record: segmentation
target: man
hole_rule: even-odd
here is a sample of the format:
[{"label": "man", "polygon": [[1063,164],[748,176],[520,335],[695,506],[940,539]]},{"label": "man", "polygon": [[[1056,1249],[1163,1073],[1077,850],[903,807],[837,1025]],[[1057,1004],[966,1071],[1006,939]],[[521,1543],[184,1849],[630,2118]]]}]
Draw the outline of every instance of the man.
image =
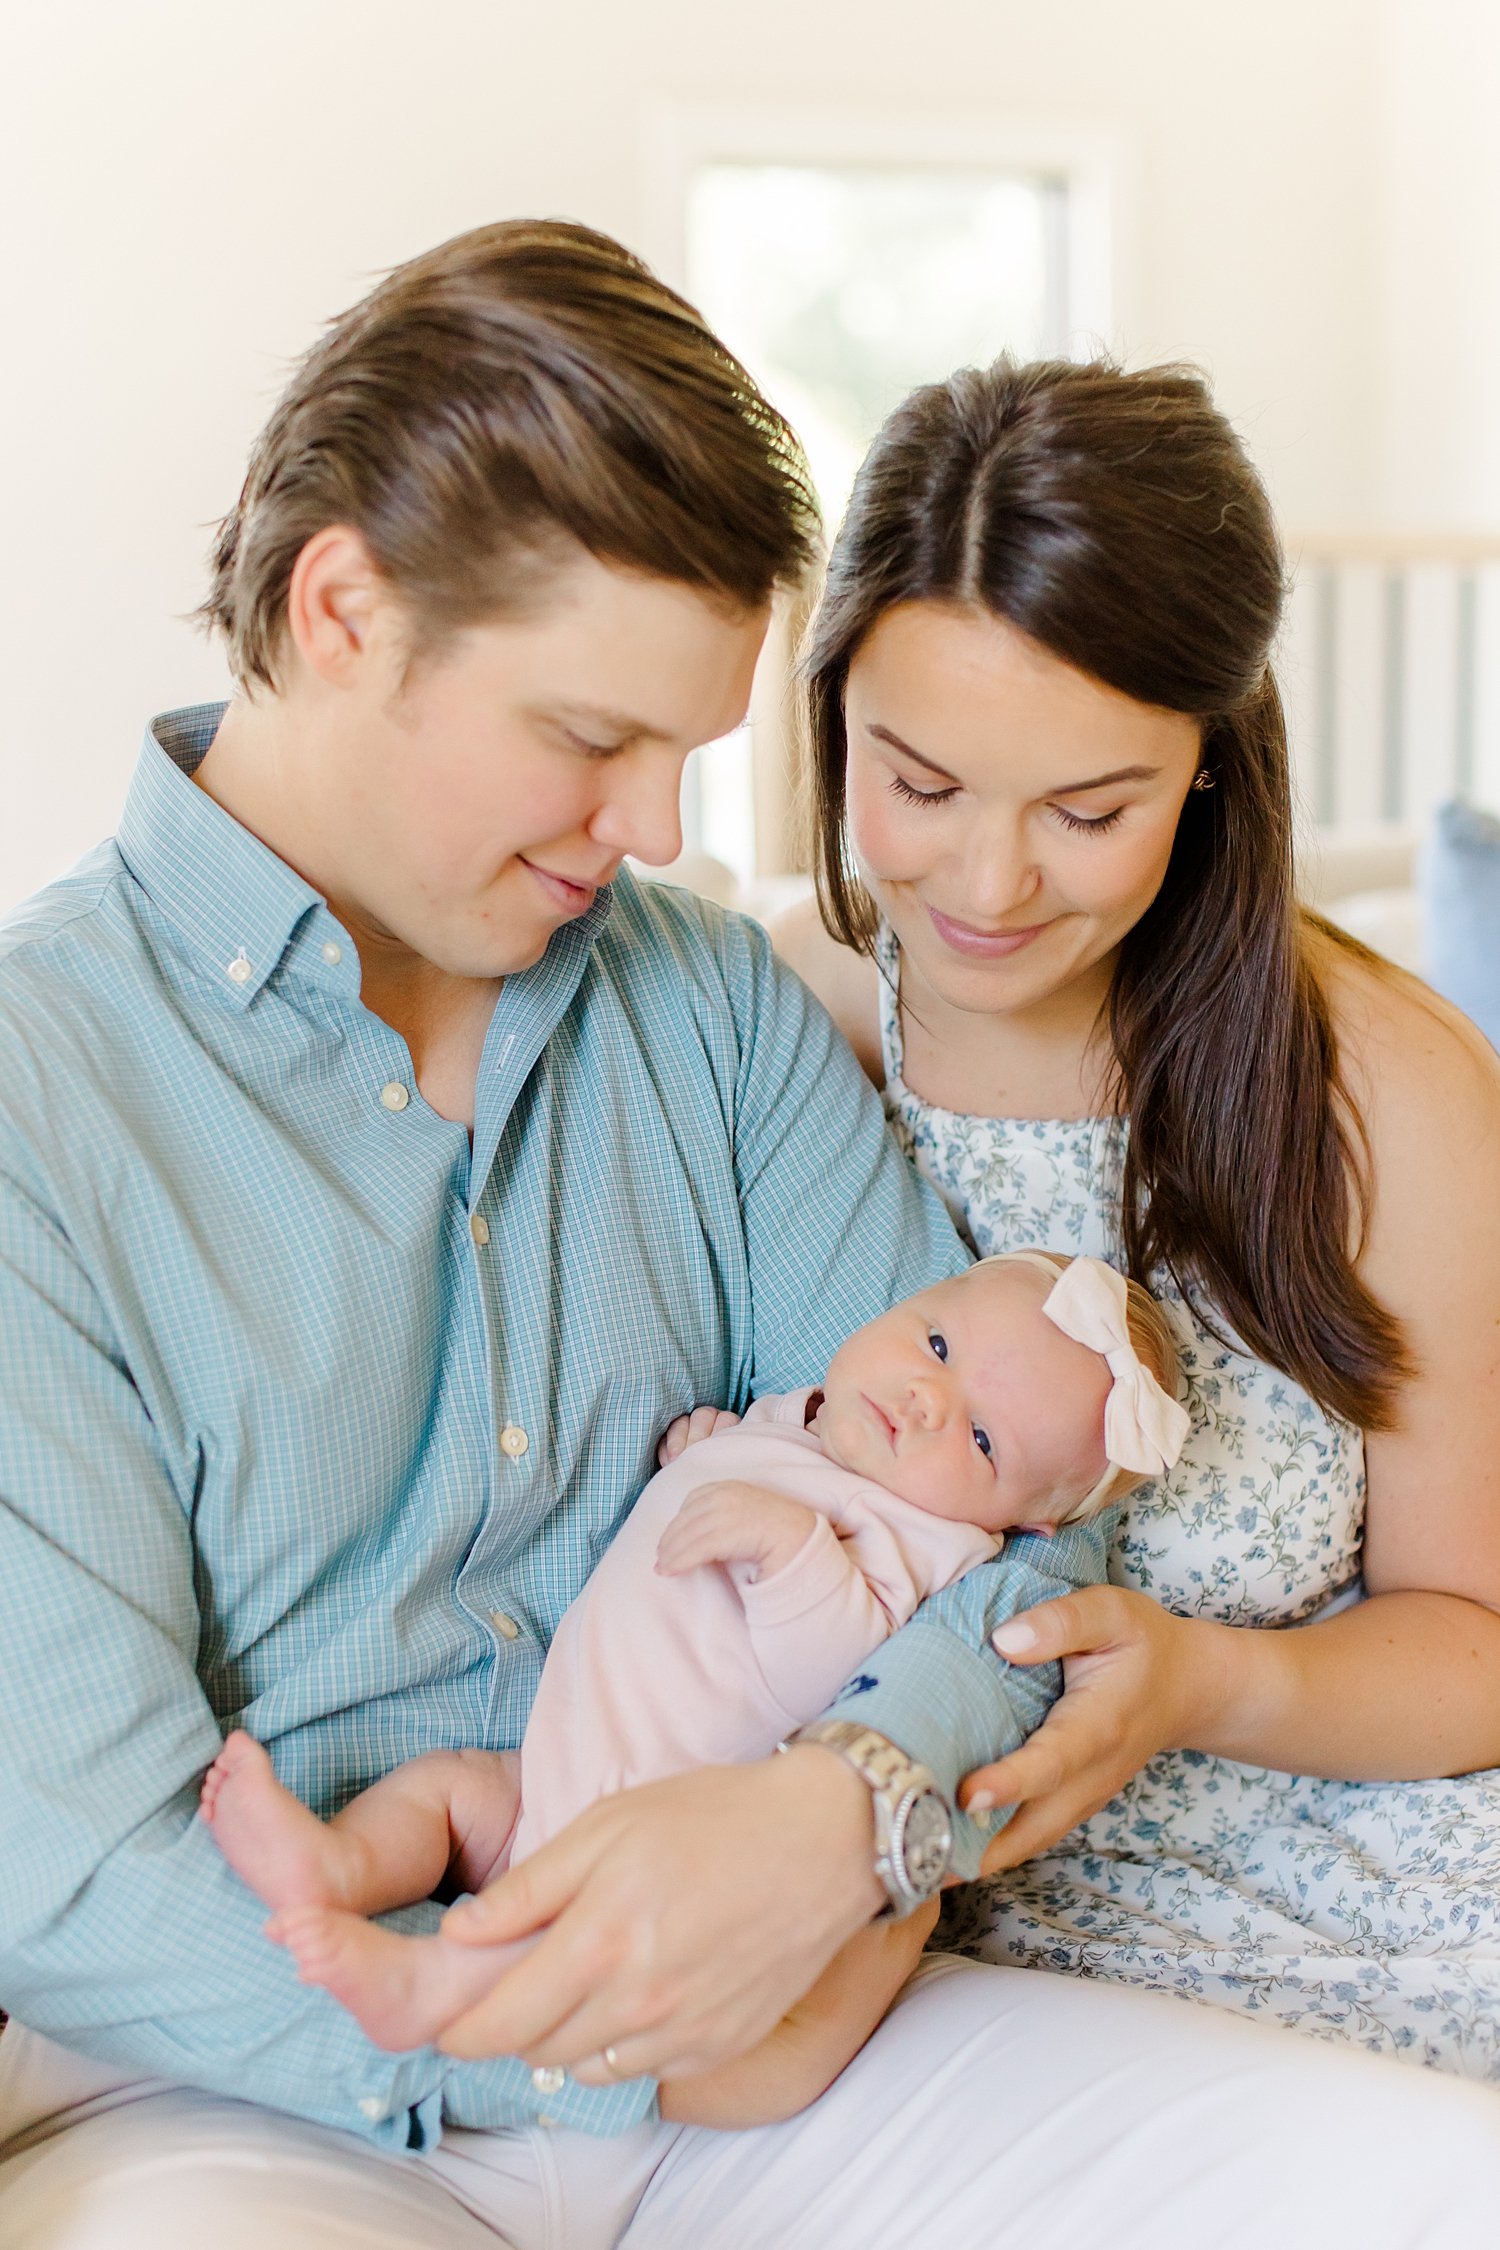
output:
[{"label": "man", "polygon": [[[793,439],[694,314],[614,245],[577,228],[486,228],[399,269],[309,355],[263,435],[218,546],[209,604],[241,689],[232,704],[153,722],[118,838],[14,918],[0,940],[0,1499],[4,1800],[0,2213],[21,2250],[355,2245],[988,2243],[1000,2199],[1042,2190],[1077,2242],[1144,2242],[1164,2208],[1159,2167],[1107,2193],[1054,2140],[1065,2097],[1122,2072],[1161,2004],[964,1965],[924,1976],[825,2100],[787,2126],[735,2137],[674,2125],[655,2088],[754,2044],[851,1940],[857,1972],[894,1994],[926,1924],[858,1935],[881,1907],[920,1908],[941,1874],[956,1782],[1032,1725],[1053,1682],[1008,1674],[986,1646],[997,1618],[1098,1569],[1089,1526],[960,1583],[873,1658],[814,1739],[751,1768],[691,1775],[599,1806],[490,1894],[489,1926],[541,1942],[437,2050],[385,2056],[322,1994],[301,1991],[194,1812],[200,1776],[232,1724],[267,1742],[282,1778],[320,1812],[431,1746],[518,1743],[549,1637],[682,1410],[812,1381],[847,1331],[964,1258],[940,1209],[900,1161],[851,1056],[754,930],[622,873],[623,859],[672,860],[683,760],[741,716],[772,592],[806,566],[814,517]],[[1164,2099],[1216,2080],[1226,2165],[1255,2160],[1245,2090],[1272,2082],[1238,2027],[1207,2020],[1109,2114],[1146,2149]],[[1205,2189],[1189,2181],[1172,2208],[1207,2241]],[[983,1837],[955,1818],[957,1871],[974,1873]],[[1306,2065],[1276,2049],[1275,2111]],[[1312,2140],[1285,2158],[1305,2208]],[[1394,2208],[1371,2156],[1372,2211]]]}]

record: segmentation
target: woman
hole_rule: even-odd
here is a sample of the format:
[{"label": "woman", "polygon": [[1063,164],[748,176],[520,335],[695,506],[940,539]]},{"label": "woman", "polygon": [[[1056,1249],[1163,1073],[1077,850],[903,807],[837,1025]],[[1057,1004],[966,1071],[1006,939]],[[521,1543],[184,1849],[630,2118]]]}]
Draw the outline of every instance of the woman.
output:
[{"label": "woman", "polygon": [[1155,1985],[1474,2076],[1500,2079],[1500,1773],[1500,1656],[1500,1060],[1463,1018],[1295,903],[1286,733],[1269,657],[1283,602],[1282,564],[1266,498],[1237,441],[1192,371],[1000,362],[913,395],[876,439],[837,543],[807,660],[816,776],[818,905],[787,918],[777,936],[882,1086],[894,1131],[984,1253],[1027,1242],[1109,1255],[1169,1301],[1180,1333],[1194,1429],[1176,1472],[1132,1497],[1111,1585],[1045,1605],[1005,1637],[1016,1662],[1064,1656],[1068,1692],[1028,1745],[970,1780],[970,1795],[1019,1806],[948,1925],[950,1943],[992,1959]]}]

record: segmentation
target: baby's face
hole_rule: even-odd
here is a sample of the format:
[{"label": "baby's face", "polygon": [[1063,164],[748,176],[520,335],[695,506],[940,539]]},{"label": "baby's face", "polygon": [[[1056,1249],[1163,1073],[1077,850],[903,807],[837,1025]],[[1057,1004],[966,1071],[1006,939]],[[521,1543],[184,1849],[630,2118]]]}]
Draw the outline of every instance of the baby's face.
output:
[{"label": "baby's face", "polygon": [[1008,1263],[983,1266],[910,1298],[853,1335],[833,1358],[814,1428],[829,1453],[843,1465],[929,1512],[999,1533],[1021,1523],[1053,1521],[1104,1474],[1103,1410],[1112,1379],[1102,1357],[1062,1334],[1041,1312],[1052,1281],[1036,1267]]}]

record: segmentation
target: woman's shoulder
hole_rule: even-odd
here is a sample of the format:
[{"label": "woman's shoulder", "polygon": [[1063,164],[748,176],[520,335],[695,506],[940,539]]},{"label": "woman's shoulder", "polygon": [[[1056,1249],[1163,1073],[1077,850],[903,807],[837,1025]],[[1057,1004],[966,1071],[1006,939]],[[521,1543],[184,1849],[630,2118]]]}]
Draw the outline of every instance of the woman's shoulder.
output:
[{"label": "woman's shoulder", "polygon": [[1329,1004],[1342,1070],[1349,1093],[1369,1129],[1440,1128],[1439,1146],[1453,1146],[1453,1133],[1465,1123],[1500,1129],[1500,1056],[1469,1018],[1419,979],[1315,921],[1309,924],[1310,957]]},{"label": "woman's shoulder", "polygon": [[1314,924],[1311,953],[1331,1011],[1343,1085],[1367,1146],[1373,1196],[1364,1263],[1368,1278],[1386,1287],[1390,1302],[1401,1302],[1417,1264],[1462,1265],[1500,1239],[1500,1057],[1469,1019],[1419,980]]},{"label": "woman's shoulder", "polygon": [[809,898],[779,914],[769,925],[771,940],[778,954],[816,995],[843,1033],[869,1079],[879,1088],[884,1080],[877,969],[872,961],[833,938],[824,926],[815,899]]}]

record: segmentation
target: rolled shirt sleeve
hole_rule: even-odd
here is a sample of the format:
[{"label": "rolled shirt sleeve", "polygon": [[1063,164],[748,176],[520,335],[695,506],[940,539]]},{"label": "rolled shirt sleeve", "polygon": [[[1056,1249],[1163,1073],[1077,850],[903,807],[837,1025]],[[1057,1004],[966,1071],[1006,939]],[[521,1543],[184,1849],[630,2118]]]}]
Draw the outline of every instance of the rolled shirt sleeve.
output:
[{"label": "rolled shirt sleeve", "polygon": [[956,1809],[957,1785],[968,1772],[1011,1752],[1040,1725],[1063,1688],[1061,1665],[1049,1662],[1029,1667],[1012,1666],[991,1647],[989,1636],[1006,1619],[1041,1602],[1106,1580],[1109,1548],[1119,1521],[1119,1510],[1107,1510],[1087,1522],[1063,1527],[1052,1537],[1012,1534],[999,1559],[976,1567],[922,1605],[910,1622],[866,1658],[825,1715],[859,1719],[927,1767],[954,1810],[954,1872],[966,1880],[977,1876],[984,1845],[1012,1817],[1015,1807],[1000,1807],[975,1819]]}]

